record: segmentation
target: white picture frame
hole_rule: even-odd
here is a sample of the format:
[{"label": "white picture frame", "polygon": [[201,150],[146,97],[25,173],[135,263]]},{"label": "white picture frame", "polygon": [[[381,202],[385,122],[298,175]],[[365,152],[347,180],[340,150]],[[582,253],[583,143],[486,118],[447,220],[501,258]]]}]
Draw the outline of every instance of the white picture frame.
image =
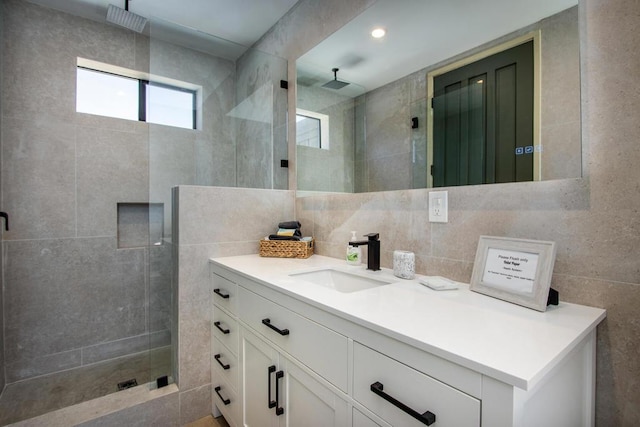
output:
[{"label": "white picture frame", "polygon": [[488,236],[480,236],[474,264],[470,286],[470,290],[539,311],[546,310],[556,253],[556,247],[555,242]]}]

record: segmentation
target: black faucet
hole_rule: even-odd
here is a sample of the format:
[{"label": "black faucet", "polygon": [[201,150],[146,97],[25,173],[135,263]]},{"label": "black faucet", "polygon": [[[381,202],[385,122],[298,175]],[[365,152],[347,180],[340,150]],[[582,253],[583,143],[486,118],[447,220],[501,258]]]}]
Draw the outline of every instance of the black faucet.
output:
[{"label": "black faucet", "polygon": [[370,270],[376,271],[380,270],[380,246],[379,233],[370,233],[363,236],[368,238],[368,240],[362,241],[349,242],[349,245],[356,246],[367,245],[368,249],[367,260],[367,269]]}]

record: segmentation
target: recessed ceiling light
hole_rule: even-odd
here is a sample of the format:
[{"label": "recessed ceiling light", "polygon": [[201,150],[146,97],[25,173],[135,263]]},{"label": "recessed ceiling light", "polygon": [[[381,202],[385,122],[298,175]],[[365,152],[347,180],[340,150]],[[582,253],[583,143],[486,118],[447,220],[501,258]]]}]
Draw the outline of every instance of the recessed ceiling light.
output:
[{"label": "recessed ceiling light", "polygon": [[386,30],[383,28],[379,27],[374,29],[373,29],[371,33],[371,36],[378,39],[384,37],[386,34]]}]

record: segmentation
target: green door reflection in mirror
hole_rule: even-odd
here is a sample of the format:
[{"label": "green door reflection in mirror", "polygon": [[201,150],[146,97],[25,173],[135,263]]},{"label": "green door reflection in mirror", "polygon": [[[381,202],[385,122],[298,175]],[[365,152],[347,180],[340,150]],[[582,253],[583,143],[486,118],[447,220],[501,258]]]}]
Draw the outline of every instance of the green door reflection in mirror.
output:
[{"label": "green door reflection in mirror", "polygon": [[534,179],[533,166],[534,149],[533,132],[533,87],[533,40],[435,77],[434,82],[433,114],[434,118],[433,145],[434,161],[432,171],[434,187],[496,183],[530,181]]}]

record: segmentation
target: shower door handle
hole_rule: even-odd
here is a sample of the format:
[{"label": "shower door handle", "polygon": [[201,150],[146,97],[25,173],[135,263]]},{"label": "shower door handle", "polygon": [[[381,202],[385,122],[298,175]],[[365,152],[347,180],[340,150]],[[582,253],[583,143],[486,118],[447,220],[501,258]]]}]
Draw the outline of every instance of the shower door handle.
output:
[{"label": "shower door handle", "polygon": [[4,218],[5,220],[5,230],[8,231],[9,231],[9,220],[8,213],[4,212],[0,212],[0,217]]}]

